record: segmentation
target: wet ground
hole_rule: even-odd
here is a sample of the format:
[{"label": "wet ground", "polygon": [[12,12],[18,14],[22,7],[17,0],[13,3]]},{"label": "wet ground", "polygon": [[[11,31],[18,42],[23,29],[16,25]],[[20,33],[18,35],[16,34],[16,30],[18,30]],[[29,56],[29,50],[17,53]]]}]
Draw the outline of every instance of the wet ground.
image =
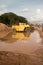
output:
[{"label": "wet ground", "polygon": [[[20,64],[15,64],[15,65],[43,65],[43,38],[40,36],[40,33],[38,31],[34,31],[35,32],[21,33],[19,32],[19,33],[11,33],[3,38],[0,38],[0,53],[2,53],[2,56],[3,56],[3,54],[2,51],[6,51],[7,52],[8,51],[8,52],[16,53],[17,54],[17,53],[20,54],[20,57],[21,57],[22,61],[20,62],[20,60],[18,62],[20,62]],[[23,63],[23,58],[25,59],[26,55],[28,60],[27,61],[25,60],[28,63],[24,64],[25,62]],[[13,65],[13,64],[10,64],[10,65]],[[25,57],[23,57],[25,55]],[[18,59],[19,57],[17,57]],[[8,65],[8,64],[5,64]],[[19,56],[17,55],[17,56]],[[17,61],[17,59],[16,60]],[[6,57],[6,56],[5,57]],[[5,59],[4,59],[5,60]],[[14,60],[14,59],[13,60]],[[14,62],[13,62],[14,63]],[[23,64],[22,64],[23,63]]]}]

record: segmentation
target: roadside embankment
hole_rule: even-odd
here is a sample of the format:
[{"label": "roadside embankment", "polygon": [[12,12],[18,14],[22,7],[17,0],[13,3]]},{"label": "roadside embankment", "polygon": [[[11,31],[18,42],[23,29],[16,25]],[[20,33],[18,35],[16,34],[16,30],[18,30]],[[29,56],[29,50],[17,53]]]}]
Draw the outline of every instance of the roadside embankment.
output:
[{"label": "roadside embankment", "polygon": [[11,32],[12,32],[12,29],[6,25],[2,23],[0,23],[0,38],[2,38]]}]

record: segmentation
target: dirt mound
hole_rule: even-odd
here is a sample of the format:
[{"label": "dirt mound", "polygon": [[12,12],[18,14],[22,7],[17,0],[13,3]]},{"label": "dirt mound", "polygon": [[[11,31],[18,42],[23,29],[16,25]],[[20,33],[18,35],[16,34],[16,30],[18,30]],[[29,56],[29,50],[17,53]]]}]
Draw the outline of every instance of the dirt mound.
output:
[{"label": "dirt mound", "polygon": [[0,23],[0,32],[3,31],[9,31],[10,29],[8,26],[2,23]]},{"label": "dirt mound", "polygon": [[0,23],[0,38],[4,36],[5,36],[12,31],[12,29],[6,25],[2,23]]}]

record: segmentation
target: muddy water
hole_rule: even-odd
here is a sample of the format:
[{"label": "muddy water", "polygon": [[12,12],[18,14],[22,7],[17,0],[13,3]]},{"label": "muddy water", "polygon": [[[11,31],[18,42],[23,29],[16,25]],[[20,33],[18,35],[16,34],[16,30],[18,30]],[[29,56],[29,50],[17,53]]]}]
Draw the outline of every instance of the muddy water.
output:
[{"label": "muddy water", "polygon": [[0,51],[11,51],[17,53],[18,53],[31,54],[37,50],[41,48],[43,48],[42,37],[41,39],[40,35],[38,31],[36,31],[29,33],[30,32],[26,33],[11,33],[5,37],[0,39]]}]

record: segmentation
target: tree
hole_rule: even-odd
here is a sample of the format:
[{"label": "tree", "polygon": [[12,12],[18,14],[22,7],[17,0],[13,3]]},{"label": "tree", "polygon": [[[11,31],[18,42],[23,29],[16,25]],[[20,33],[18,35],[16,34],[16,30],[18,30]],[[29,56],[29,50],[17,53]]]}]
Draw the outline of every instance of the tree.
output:
[{"label": "tree", "polygon": [[0,21],[5,24],[9,26],[12,26],[14,24],[24,23],[28,23],[28,21],[26,20],[27,19],[21,16],[19,16],[11,12],[10,13],[6,13],[1,15],[0,17]]}]

